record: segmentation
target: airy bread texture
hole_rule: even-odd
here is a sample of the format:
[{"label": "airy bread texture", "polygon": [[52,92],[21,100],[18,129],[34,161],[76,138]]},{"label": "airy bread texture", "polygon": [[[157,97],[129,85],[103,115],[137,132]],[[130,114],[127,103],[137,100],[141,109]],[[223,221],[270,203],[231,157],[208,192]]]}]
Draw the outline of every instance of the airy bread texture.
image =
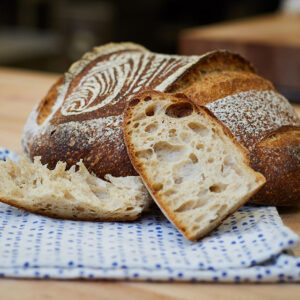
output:
[{"label": "airy bread texture", "polygon": [[265,177],[249,168],[248,151],[235,141],[232,135],[207,109],[195,106],[182,95],[175,96],[158,92],[147,92],[139,95],[130,101],[125,112],[124,127],[125,141],[131,161],[157,203],[165,214],[186,237],[191,240],[196,240],[204,236],[220,224],[222,220],[235,211],[247,201],[265,182]]},{"label": "airy bread texture", "polygon": [[139,177],[135,176],[122,177],[116,178],[110,175],[105,176],[108,181],[102,180],[90,174],[81,161],[66,172],[66,164],[61,162],[57,164],[54,170],[49,170],[46,165],[42,165],[39,156],[35,158],[32,164],[27,157],[22,156],[17,163],[10,161],[4,162],[0,162],[0,201],[13,206],[24,209],[31,212],[57,218],[93,221],[125,221],[137,219],[143,211],[147,209],[152,202],[151,198]]}]

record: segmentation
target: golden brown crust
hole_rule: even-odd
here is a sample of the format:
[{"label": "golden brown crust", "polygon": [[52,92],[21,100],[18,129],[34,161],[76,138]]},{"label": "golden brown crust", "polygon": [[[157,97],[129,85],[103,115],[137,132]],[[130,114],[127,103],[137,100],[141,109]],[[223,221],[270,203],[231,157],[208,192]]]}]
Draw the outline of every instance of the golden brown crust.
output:
[{"label": "golden brown crust", "polygon": [[273,86],[270,82],[263,78],[253,73],[242,71],[237,71],[227,71],[211,72],[204,76],[201,80],[196,82],[188,87],[184,89],[180,90],[180,92],[185,94],[191,99],[198,105],[205,105],[216,100],[241,92],[253,90],[274,90]]},{"label": "golden brown crust", "polygon": [[251,166],[256,170],[264,174],[267,180],[267,184],[249,201],[254,204],[284,206],[297,205],[300,200],[300,128],[284,128],[275,132],[258,144],[251,154]]},{"label": "golden brown crust", "polygon": [[255,69],[248,60],[238,54],[230,52],[226,50],[218,50],[205,54],[199,61],[199,62],[190,68],[165,91],[172,93],[176,92],[180,92],[195,83],[201,80],[211,73],[218,73],[222,71],[242,71],[251,73],[255,73]]},{"label": "golden brown crust", "polygon": [[31,160],[36,156],[41,156],[41,160],[42,164],[47,164],[49,169],[54,169],[58,161],[63,161],[67,163],[67,170],[81,160],[87,167],[90,172],[94,173],[97,177],[102,178],[107,174],[117,177],[133,176],[137,175],[129,160],[126,148],[123,139],[122,131],[115,133],[116,141],[111,141],[108,139],[105,144],[101,141],[94,140],[93,145],[90,145],[90,140],[93,139],[92,128],[86,130],[90,130],[90,134],[82,135],[78,138],[69,134],[69,132],[62,126],[56,126],[51,130],[47,131],[39,137],[39,143],[34,143],[31,145],[30,154]]}]

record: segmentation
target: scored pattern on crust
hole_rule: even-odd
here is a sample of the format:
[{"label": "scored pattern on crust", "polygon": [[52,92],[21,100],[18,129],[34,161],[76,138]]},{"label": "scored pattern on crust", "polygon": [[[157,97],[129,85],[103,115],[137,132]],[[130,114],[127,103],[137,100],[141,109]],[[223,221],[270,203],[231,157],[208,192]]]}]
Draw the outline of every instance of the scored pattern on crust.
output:
[{"label": "scored pattern on crust", "polygon": [[86,113],[96,110],[109,104],[113,105],[119,102],[123,98],[139,91],[144,87],[150,86],[154,80],[158,81],[162,80],[162,83],[155,88],[158,90],[164,89],[168,81],[168,77],[175,71],[179,74],[185,69],[198,60],[198,57],[186,57],[172,56],[132,51],[128,52],[118,53],[110,55],[108,59],[97,63],[90,69],[86,75],[81,78],[79,82],[66,98],[62,107],[61,112],[63,116]]},{"label": "scored pattern on crust", "polygon": [[[118,103],[127,96],[137,92],[144,88],[152,87],[158,90],[163,90],[188,68],[199,60],[199,56],[186,56],[155,54],[143,48],[137,47],[133,44],[129,44],[123,48],[112,46],[111,53],[107,53],[103,58],[103,53],[96,48],[94,52],[86,55],[83,59],[71,67],[63,86],[60,89],[59,102],[62,104],[61,109],[61,115],[66,116],[81,114],[97,110],[109,104],[114,105]],[[74,88],[72,86],[73,79],[80,79]],[[89,67],[89,63],[94,63],[98,58],[102,59]],[[87,68],[88,72],[85,74],[81,74]]]},{"label": "scored pattern on crust", "polygon": [[261,91],[252,90],[250,91],[242,92],[219,99],[206,105],[207,108],[222,122],[229,128],[233,135],[251,151],[255,146],[259,142],[265,138],[267,134],[272,132],[284,126],[300,126],[300,120],[294,110],[285,97],[271,90]]}]

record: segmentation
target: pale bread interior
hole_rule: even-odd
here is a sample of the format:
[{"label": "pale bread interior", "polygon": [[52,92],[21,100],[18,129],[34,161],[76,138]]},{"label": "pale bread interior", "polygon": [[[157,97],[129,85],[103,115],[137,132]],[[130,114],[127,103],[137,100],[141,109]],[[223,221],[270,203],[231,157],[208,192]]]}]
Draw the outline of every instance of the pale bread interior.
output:
[{"label": "pale bread interior", "polygon": [[121,177],[117,178],[110,175],[105,176],[108,181],[102,180],[90,174],[82,162],[77,164],[78,171],[75,170],[75,166],[66,171],[66,163],[59,162],[54,170],[49,170],[46,166],[41,164],[39,157],[36,157],[32,164],[26,156],[22,156],[17,163],[10,161],[4,162],[0,162],[0,201],[36,213],[58,218],[81,220],[120,221],[133,220],[139,217],[142,212],[149,207],[152,200],[149,194],[143,184],[139,176],[135,176]]},{"label": "pale bread interior", "polygon": [[261,174],[253,171],[248,165],[248,161],[243,148],[235,142],[231,136],[224,133],[223,127],[204,111],[196,109],[191,103],[174,99],[174,97],[151,95],[144,100],[134,99],[128,109],[125,123],[126,142],[133,163],[164,213],[183,233],[187,238],[193,240],[198,239],[206,234],[214,228],[227,216],[235,211],[242,205],[261,187],[265,180]]}]

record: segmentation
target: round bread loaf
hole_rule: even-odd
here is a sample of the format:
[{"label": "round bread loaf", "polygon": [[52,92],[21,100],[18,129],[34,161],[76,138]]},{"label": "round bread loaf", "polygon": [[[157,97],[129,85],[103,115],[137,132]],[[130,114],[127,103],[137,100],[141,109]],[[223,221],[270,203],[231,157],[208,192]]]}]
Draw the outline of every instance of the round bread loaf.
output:
[{"label": "round bread loaf", "polygon": [[[198,56],[186,56],[154,54],[143,47],[132,43],[122,43],[120,44],[110,44],[101,47],[95,48],[93,52],[85,54],[82,59],[72,65],[68,72],[54,84],[46,96],[31,114],[24,129],[23,140],[23,148],[32,160],[36,156],[41,156],[41,162],[53,170],[59,160],[66,162],[68,168],[80,161],[81,159],[90,172],[101,178],[108,174],[115,176],[123,176],[136,175],[128,157],[123,137],[122,123],[123,119],[123,112],[126,102],[133,97],[136,93],[146,89],[153,89],[159,91],[164,91],[178,81],[187,70],[202,59]],[[218,51],[207,54],[202,58],[215,57],[215,64],[219,65],[226,69],[238,68],[245,70],[253,70],[248,62],[238,55],[223,51]]]},{"label": "round bread loaf", "polygon": [[64,161],[70,167],[82,159],[89,171],[104,179],[105,174],[116,176],[127,176],[136,174],[130,162],[125,146],[122,127],[125,104],[137,93],[146,89],[174,93],[180,92],[186,94],[194,103],[205,106],[221,121],[226,125],[237,139],[250,150],[252,167],[263,174],[267,180],[265,186],[250,200],[254,203],[269,205],[292,205],[300,200],[300,149],[299,132],[300,120],[287,100],[275,91],[271,83],[257,75],[250,63],[240,56],[226,51],[216,51],[200,56],[183,56],[155,54],[140,46],[129,42],[98,47],[71,66],[69,70],[50,90],[48,94],[34,110],[30,116],[25,127],[23,137],[23,149],[30,157],[41,156],[43,164],[47,163],[49,168],[54,168],[58,161]]}]

